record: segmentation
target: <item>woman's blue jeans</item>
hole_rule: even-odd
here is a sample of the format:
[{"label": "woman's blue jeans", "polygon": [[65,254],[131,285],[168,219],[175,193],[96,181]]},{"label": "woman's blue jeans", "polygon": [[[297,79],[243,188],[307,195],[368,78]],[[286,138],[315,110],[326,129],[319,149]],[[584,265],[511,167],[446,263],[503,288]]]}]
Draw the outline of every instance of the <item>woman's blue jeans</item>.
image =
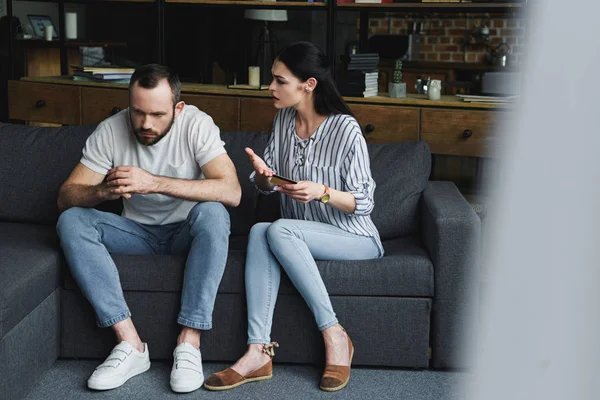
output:
[{"label": "woman's blue jeans", "polygon": [[82,292],[95,309],[98,326],[103,327],[111,326],[132,316],[124,298],[117,268],[110,253],[127,254],[162,254],[187,255],[182,293],[181,307],[177,322],[183,326],[205,330],[211,329],[213,309],[218,287],[222,278],[227,258],[230,227],[229,215],[223,204],[216,202],[202,202],[194,206],[184,222],[165,225],[145,225],[112,213],[103,212],[92,208],[73,207],[63,212],[58,220],[57,229],[61,244],[72,274]]},{"label": "woman's blue jeans", "polygon": [[246,260],[245,279],[248,313],[248,344],[269,344],[274,309],[279,287],[282,268],[305,300],[314,316],[319,330],[325,330],[338,322],[332,307],[328,293],[318,270],[315,260],[354,260],[378,258],[382,256],[375,239],[352,234],[326,223],[289,219],[280,219],[272,223],[259,223],[253,226],[250,233]]}]

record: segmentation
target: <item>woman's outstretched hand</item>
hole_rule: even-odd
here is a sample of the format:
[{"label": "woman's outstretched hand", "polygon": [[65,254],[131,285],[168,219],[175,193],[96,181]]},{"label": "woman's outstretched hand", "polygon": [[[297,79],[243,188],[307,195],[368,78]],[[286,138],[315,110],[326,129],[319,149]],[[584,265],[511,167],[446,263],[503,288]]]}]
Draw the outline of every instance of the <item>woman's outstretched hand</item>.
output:
[{"label": "woman's outstretched hand", "polygon": [[256,155],[252,149],[246,146],[245,150],[248,155],[250,160],[257,175],[261,175],[267,177],[274,175],[274,173],[258,155]]}]

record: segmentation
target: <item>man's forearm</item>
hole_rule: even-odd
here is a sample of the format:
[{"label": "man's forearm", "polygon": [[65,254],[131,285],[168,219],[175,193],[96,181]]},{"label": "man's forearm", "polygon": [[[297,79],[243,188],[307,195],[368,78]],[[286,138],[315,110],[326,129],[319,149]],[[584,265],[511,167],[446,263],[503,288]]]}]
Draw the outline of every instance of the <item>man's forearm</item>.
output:
[{"label": "man's forearm", "polygon": [[197,202],[204,201],[215,201],[223,203],[224,205],[236,207],[239,203],[241,198],[241,188],[236,179],[213,179],[193,180],[179,179],[160,176],[157,176],[157,193],[183,199]]},{"label": "man's forearm", "polygon": [[87,185],[73,184],[63,185],[60,190],[58,200],[58,207],[61,212],[72,207],[93,207],[105,200],[104,191],[106,187],[105,182],[98,185]]}]

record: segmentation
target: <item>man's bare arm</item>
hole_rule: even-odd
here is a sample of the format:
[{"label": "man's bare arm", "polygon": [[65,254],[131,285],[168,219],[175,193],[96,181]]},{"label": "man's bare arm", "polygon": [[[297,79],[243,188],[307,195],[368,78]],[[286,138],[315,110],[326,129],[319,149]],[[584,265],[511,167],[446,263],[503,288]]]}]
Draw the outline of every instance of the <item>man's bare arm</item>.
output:
[{"label": "man's bare arm", "polygon": [[[79,162],[70,175],[60,188],[57,204],[60,212],[72,207],[92,207],[106,200],[117,199],[123,195],[113,193],[116,188],[109,188],[106,183],[103,183],[105,175],[93,171]],[[130,197],[129,194],[124,197]]]},{"label": "man's bare arm", "polygon": [[236,207],[239,203],[241,198],[241,189],[234,165],[227,154],[221,154],[203,166],[202,170],[206,179],[200,180],[194,180],[180,179],[153,175],[140,168],[127,166],[116,167],[108,172],[107,181],[109,187],[115,187],[113,194],[129,194],[138,193],[142,194],[157,193],[197,202],[204,201],[216,201],[228,206]]}]

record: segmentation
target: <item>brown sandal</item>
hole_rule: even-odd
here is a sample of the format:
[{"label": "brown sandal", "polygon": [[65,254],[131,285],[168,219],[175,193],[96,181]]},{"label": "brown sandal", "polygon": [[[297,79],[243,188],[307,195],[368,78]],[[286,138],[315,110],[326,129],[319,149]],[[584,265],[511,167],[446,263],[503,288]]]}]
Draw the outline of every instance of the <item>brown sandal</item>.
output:
[{"label": "brown sandal", "polygon": [[348,384],[350,377],[351,364],[354,353],[354,346],[349,336],[343,327],[342,328],[348,337],[349,362],[350,365],[346,366],[332,365],[326,365],[320,383],[320,389],[328,392],[332,392],[340,390]]},{"label": "brown sandal", "polygon": [[210,376],[204,383],[204,387],[209,390],[216,391],[226,390],[234,388],[246,383],[267,380],[272,378],[272,359],[275,355],[274,351],[274,347],[279,347],[278,342],[272,342],[269,344],[265,344],[262,351],[272,358],[263,366],[253,371],[247,375],[243,376],[231,368],[218,372]]}]

